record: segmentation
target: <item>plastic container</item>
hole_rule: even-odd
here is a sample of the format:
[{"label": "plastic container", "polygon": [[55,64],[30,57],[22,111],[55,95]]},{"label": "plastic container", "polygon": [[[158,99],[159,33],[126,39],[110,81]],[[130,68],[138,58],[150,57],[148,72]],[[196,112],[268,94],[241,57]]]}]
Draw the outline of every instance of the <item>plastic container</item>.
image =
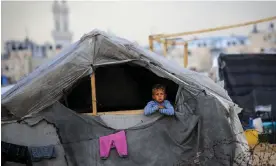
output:
[{"label": "plastic container", "polygon": [[264,133],[269,134],[271,134],[273,132],[273,128],[275,131],[276,127],[276,122],[263,122],[262,125],[263,123],[263,127]]},{"label": "plastic container", "polygon": [[263,133],[263,124],[261,118],[257,118],[253,120],[253,124],[254,128],[258,131],[259,134]]},{"label": "plastic container", "polygon": [[245,135],[245,136],[249,145],[256,145],[258,142],[258,131],[254,129],[248,129],[244,131]]}]

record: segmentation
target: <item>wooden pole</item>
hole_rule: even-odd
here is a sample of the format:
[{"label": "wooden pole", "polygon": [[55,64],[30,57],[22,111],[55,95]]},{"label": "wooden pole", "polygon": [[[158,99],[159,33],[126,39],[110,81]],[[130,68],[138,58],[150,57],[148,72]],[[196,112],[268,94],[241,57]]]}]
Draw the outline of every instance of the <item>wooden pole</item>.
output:
[{"label": "wooden pole", "polygon": [[96,92],[95,77],[95,72],[93,71],[91,78],[91,87],[92,101],[92,107],[93,105],[92,110],[92,115],[95,115],[93,116],[97,115],[97,104],[96,100],[97,102],[96,97]]},{"label": "wooden pole", "polygon": [[153,37],[151,36],[149,36],[149,47],[151,51],[154,51],[153,41]]},{"label": "wooden pole", "polygon": [[184,44],[184,67],[186,68],[188,65],[188,44],[186,41]]},{"label": "wooden pole", "polygon": [[165,57],[167,54],[168,46],[166,38],[163,46],[163,53]]}]

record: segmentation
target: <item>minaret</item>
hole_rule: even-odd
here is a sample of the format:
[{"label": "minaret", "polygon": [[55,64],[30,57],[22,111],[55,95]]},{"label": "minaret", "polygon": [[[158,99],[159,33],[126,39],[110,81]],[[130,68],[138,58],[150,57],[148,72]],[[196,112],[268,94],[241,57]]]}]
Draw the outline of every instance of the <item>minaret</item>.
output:
[{"label": "minaret", "polygon": [[68,7],[66,1],[63,0],[61,6],[61,16],[60,14],[62,25],[62,29],[64,32],[68,32],[68,27],[69,29],[68,24],[68,13],[69,15]]},{"label": "minaret", "polygon": [[61,31],[60,30],[60,6],[58,2],[58,1],[55,0],[52,7],[52,10],[54,18],[54,26],[55,24],[54,28],[55,26],[54,30],[57,32]]},{"label": "minaret", "polygon": [[64,0],[60,3],[56,1],[53,4],[53,12],[55,24],[55,28],[52,32],[53,37],[56,45],[56,47],[61,47],[63,48],[71,44],[72,38],[72,34],[69,30],[69,10],[66,1],[65,2]]}]

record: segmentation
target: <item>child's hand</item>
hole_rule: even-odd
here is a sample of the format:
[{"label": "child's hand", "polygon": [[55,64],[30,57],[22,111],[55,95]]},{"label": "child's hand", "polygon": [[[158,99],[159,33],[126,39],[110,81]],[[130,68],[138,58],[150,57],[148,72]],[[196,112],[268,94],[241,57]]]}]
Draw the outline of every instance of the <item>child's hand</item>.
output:
[{"label": "child's hand", "polygon": [[161,109],[166,108],[164,106],[160,105],[159,104],[159,109]]}]

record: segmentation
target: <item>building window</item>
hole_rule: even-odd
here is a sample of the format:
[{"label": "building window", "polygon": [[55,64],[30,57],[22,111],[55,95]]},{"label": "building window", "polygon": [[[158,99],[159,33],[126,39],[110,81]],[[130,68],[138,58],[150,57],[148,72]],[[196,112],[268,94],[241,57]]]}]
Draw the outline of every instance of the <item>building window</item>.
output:
[{"label": "building window", "polygon": [[243,46],[245,44],[243,40],[239,42],[242,44]]},{"label": "building window", "polygon": [[232,44],[229,42],[227,42],[227,45],[230,46]]},{"label": "building window", "polygon": [[208,46],[205,44],[207,43],[202,44],[204,45],[204,47]]},{"label": "building window", "polygon": [[19,50],[23,50],[23,45],[21,43],[18,48]]},{"label": "building window", "polygon": [[8,71],[9,71],[9,66],[5,66],[5,70]]},{"label": "building window", "polygon": [[261,48],[260,51],[262,54],[264,52],[264,48]]},{"label": "building window", "polygon": [[190,51],[188,51],[188,56],[191,56],[192,55]]},{"label": "building window", "polygon": [[232,42],[232,45],[236,45],[236,42]]},{"label": "building window", "polygon": [[16,47],[15,44],[12,44],[12,50],[15,51],[16,51]]},{"label": "building window", "polygon": [[56,44],[56,49],[62,49],[62,45],[58,44],[57,46]]}]

